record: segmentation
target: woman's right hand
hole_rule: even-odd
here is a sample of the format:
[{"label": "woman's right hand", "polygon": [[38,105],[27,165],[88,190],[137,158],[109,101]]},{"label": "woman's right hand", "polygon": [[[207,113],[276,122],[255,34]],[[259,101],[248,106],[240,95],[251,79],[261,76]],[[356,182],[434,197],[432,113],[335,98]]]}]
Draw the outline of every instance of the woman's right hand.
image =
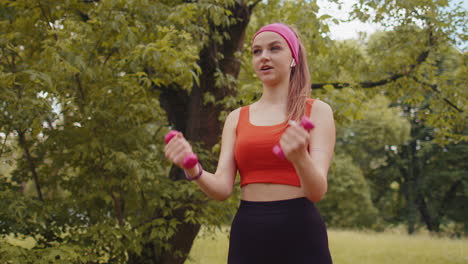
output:
[{"label": "woman's right hand", "polygon": [[184,169],[183,165],[184,157],[185,157],[191,153],[192,153],[192,148],[188,141],[184,138],[183,134],[177,131],[177,135],[172,138],[165,147],[164,150],[166,158],[167,158],[176,165],[181,168]]}]

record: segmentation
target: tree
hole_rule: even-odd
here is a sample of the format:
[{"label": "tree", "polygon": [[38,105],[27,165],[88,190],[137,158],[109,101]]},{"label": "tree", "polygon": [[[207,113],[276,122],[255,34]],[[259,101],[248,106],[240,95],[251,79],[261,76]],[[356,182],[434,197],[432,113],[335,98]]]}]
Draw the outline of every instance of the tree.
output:
[{"label": "tree", "polygon": [[400,115],[401,109],[394,107],[390,107],[390,101],[382,95],[378,95],[361,105],[362,118],[352,122],[342,124],[337,126],[336,156],[329,177],[329,190],[324,200],[318,204],[322,214],[328,225],[339,227],[356,228],[372,228],[380,230],[384,227],[383,219],[374,204],[375,196],[380,195],[379,188],[387,189],[390,184],[385,182],[386,177],[379,177],[380,181],[369,178],[376,169],[386,164],[387,160],[385,149],[391,145],[404,144],[409,138],[409,123]]},{"label": "tree", "polygon": [[[380,36],[376,34],[369,41],[367,50],[372,60],[373,69],[379,69],[372,73],[379,75],[386,74],[391,82],[386,81],[382,87],[394,101],[403,99],[406,104],[417,105],[425,100],[427,94],[434,92],[433,96],[428,100],[431,107],[431,114],[424,117],[428,124],[438,129],[435,139],[441,144],[453,141],[467,140],[464,129],[461,124],[466,115],[466,89],[462,88],[466,78],[459,74],[466,71],[466,65],[460,64],[455,72],[449,70],[448,75],[441,73],[438,64],[442,54],[447,54],[447,50],[466,38],[466,30],[462,25],[466,24],[466,10],[461,6],[461,2],[451,1],[360,1],[355,6],[353,16],[363,21],[371,21],[381,24],[392,30]],[[456,60],[465,56],[459,51],[455,51]],[[449,8],[449,2],[452,2],[453,8]],[[452,79],[448,83],[447,79]]]},{"label": "tree", "polygon": [[443,225],[451,223],[464,224],[468,210],[464,206],[468,198],[468,194],[465,187],[468,180],[466,175],[467,167],[464,161],[468,156],[466,141],[456,144],[450,144],[443,147],[434,142],[435,129],[426,125],[420,117],[423,113],[427,111],[427,107],[418,109],[405,105],[405,112],[411,123],[411,140],[392,149],[388,149],[386,153],[388,159],[386,164],[373,173],[374,177],[370,180],[377,185],[383,180],[389,185],[393,183],[396,188],[392,189],[381,190],[381,197],[375,199],[375,203],[383,212],[389,209],[388,201],[379,198],[384,197],[394,201],[390,216],[395,223],[403,222],[407,223],[409,235],[414,233],[420,222],[431,232],[440,232]]},{"label": "tree", "polygon": [[[40,259],[45,263],[57,260],[76,263],[102,262],[111,263],[183,263],[201,224],[218,224],[231,215],[228,203],[223,211],[218,203],[207,200],[196,187],[185,181],[179,181],[182,172],[174,170],[168,178],[169,166],[162,154],[162,137],[171,124],[195,141],[200,139],[195,126],[190,126],[191,131],[185,128],[182,120],[194,120],[189,114],[201,114],[179,104],[167,105],[171,98],[186,101],[192,100],[191,108],[204,104],[200,86],[192,87],[196,80],[203,85],[207,76],[213,80],[207,68],[200,77],[200,65],[213,61],[217,52],[204,57],[198,54],[212,51],[217,47],[223,48],[234,54],[236,46],[229,50],[219,41],[206,37],[223,33],[215,30],[234,28],[239,22],[230,20],[249,13],[233,14],[228,8],[235,8],[234,2],[192,3],[157,1],[71,1],[63,2],[1,1],[1,55],[1,126],[4,136],[15,139],[22,153],[10,181],[2,176],[2,204],[9,204],[1,211],[1,234],[14,234],[34,237],[36,245],[30,251],[2,244],[1,261],[8,261],[15,257],[22,258],[24,263],[32,263]],[[199,157],[209,165],[210,155],[200,149]],[[24,191],[22,185],[32,180],[34,192]],[[237,6],[236,10],[254,8],[245,4]],[[170,108],[170,113],[167,120],[163,107]],[[209,147],[217,138],[213,137],[205,144]],[[205,31],[209,24],[213,30]],[[176,116],[182,112],[187,116]]]},{"label": "tree", "polygon": [[[212,171],[223,118],[228,111],[255,98],[259,94],[248,68],[249,53],[242,51],[251,43],[244,38],[266,23],[280,20],[296,25],[308,47],[316,96],[331,102],[339,123],[347,124],[362,115],[359,110],[367,93],[384,92],[395,101],[408,91],[416,100],[428,90],[436,90],[437,96],[431,100],[431,109],[435,109],[427,119],[438,128],[441,141],[463,140],[458,125],[464,114],[466,66],[456,66],[448,86],[444,76],[437,75],[433,65],[440,48],[452,40],[452,34],[463,21],[463,14],[444,10],[445,1],[391,1],[383,7],[373,1],[361,1],[355,16],[366,20],[366,8],[376,8],[375,22],[387,17],[395,20],[392,36],[378,38],[364,47],[351,43],[334,42],[326,37],[328,16],[317,17],[318,6],[315,1],[253,1],[231,0],[176,1],[118,0],[22,1],[2,0],[0,6],[0,126],[2,141],[2,160],[5,149],[17,146],[21,153],[10,176],[1,178],[0,201],[7,206],[0,211],[0,233],[35,237],[35,246],[30,250],[12,246],[0,241],[0,260],[5,261],[20,257],[25,263],[59,261],[79,263],[183,263],[201,224],[216,225],[230,218],[235,202],[221,204],[207,200],[195,186],[183,180],[182,172],[168,164],[162,154],[162,137],[169,129],[176,128],[197,146],[196,150],[205,167]],[[393,51],[401,50],[397,57],[384,54],[377,49],[381,43]],[[344,156],[341,160],[345,163],[351,160]],[[365,87],[377,89],[364,92]],[[360,169],[356,167],[356,178]]]}]

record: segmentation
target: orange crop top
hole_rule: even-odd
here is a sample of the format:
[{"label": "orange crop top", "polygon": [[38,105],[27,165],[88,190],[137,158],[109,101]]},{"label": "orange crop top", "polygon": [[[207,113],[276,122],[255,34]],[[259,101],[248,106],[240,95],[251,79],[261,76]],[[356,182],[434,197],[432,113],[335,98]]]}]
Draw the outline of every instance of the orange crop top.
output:
[{"label": "orange crop top", "polygon": [[[241,108],[238,122],[236,130],[235,157],[236,163],[240,173],[241,181],[241,187],[251,183],[271,183],[297,186],[301,186],[300,180],[292,163],[287,160],[282,160],[275,156],[272,151],[274,145],[279,143],[281,136],[287,127],[287,121],[280,124],[269,126],[257,126],[250,123],[250,117],[249,105]],[[306,114],[309,117],[314,99],[307,99]]]}]

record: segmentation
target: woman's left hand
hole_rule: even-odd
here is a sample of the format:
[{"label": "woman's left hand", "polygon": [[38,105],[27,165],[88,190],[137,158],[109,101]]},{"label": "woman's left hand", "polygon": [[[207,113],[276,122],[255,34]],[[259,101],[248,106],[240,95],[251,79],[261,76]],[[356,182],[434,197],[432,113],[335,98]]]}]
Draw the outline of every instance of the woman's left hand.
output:
[{"label": "woman's left hand", "polygon": [[308,153],[308,148],[310,136],[309,132],[308,132],[295,121],[290,121],[289,124],[290,125],[283,134],[280,140],[280,145],[286,158],[293,163],[298,160],[305,157]]}]

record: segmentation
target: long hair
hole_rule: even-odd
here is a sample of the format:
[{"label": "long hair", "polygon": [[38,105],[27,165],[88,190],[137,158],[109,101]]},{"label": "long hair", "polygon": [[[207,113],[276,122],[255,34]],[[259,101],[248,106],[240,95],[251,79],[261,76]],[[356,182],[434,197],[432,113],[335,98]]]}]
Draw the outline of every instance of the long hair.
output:
[{"label": "long hair", "polygon": [[306,100],[310,97],[311,89],[311,83],[310,76],[305,49],[298,36],[297,32],[289,26],[288,27],[295,33],[299,40],[299,47],[298,62],[295,67],[291,68],[287,101],[287,120],[292,120],[299,121],[305,113],[306,105]]}]

